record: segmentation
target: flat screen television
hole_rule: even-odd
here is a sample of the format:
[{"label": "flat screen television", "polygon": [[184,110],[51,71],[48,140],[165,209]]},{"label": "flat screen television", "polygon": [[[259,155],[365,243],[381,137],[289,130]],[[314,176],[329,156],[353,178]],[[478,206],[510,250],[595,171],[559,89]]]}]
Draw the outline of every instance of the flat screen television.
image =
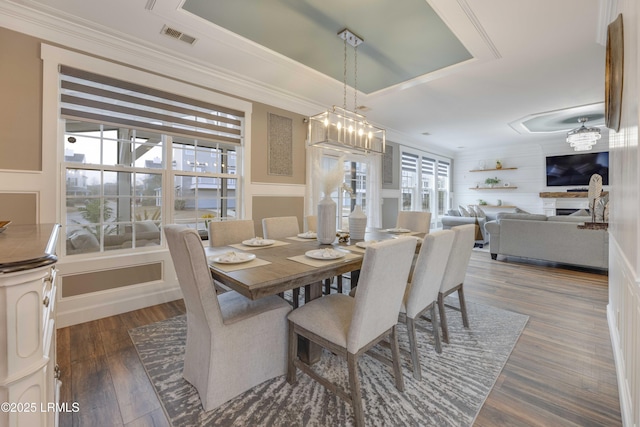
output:
[{"label": "flat screen television", "polygon": [[598,152],[596,153],[582,153],[578,154],[546,157],[546,176],[547,186],[588,186],[591,176],[596,173],[602,176],[603,181],[603,185],[608,185],[609,173],[609,152]]}]

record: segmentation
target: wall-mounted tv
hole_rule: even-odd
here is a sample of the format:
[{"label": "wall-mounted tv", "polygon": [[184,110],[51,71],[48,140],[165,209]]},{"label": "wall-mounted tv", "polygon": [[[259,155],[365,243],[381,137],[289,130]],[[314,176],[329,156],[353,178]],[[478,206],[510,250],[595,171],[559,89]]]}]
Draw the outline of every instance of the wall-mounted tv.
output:
[{"label": "wall-mounted tv", "polygon": [[609,152],[598,152],[596,153],[582,153],[578,154],[546,157],[546,176],[547,186],[588,186],[591,176],[596,173],[602,176],[603,181],[603,185],[608,185],[609,173]]}]

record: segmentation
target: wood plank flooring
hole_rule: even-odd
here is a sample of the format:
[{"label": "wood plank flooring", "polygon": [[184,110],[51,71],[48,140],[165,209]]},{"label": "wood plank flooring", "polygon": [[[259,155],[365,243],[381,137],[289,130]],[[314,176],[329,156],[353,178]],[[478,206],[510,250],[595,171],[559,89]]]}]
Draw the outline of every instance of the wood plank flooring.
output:
[{"label": "wood plank flooring", "polygon": [[[606,317],[607,291],[607,276],[603,273],[523,262],[514,259],[491,261],[488,253],[474,251],[464,287],[467,300],[529,315],[530,319],[511,356],[475,422],[474,426],[621,426],[621,420],[616,375]],[[185,311],[182,300],[164,304],[58,330],[57,355],[62,374],[62,402],[79,402],[80,412],[61,414],[60,426],[168,426],[166,418],[127,333],[129,329],[175,316]]]}]

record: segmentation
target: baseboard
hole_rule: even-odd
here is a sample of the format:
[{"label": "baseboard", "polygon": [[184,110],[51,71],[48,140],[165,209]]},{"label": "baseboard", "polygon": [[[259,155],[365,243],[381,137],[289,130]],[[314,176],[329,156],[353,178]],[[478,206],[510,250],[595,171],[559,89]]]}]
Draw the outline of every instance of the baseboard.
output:
[{"label": "baseboard", "polygon": [[60,328],[91,321],[147,307],[172,301],[183,298],[178,283],[156,282],[126,287],[120,289],[93,293],[70,298],[63,298],[57,301],[57,313],[56,318],[57,328]]},{"label": "baseboard", "polygon": [[625,377],[625,369],[624,360],[621,353],[621,346],[619,337],[617,332],[616,321],[616,316],[612,309],[611,304],[607,304],[607,317],[615,363],[621,410],[622,427],[634,427],[633,416],[633,407],[631,399],[631,392],[628,387]]}]

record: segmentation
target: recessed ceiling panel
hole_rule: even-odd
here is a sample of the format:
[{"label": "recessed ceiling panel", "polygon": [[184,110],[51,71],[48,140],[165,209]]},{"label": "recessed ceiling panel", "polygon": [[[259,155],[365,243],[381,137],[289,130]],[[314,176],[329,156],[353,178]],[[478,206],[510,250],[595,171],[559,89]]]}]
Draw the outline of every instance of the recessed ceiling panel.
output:
[{"label": "recessed ceiling panel", "polygon": [[[357,88],[365,93],[371,93],[473,58],[470,53],[447,27],[425,0],[269,0],[184,0],[183,9],[208,21],[342,82],[344,78],[344,41],[336,34],[347,27],[365,41],[357,50]],[[354,86],[354,52],[348,45],[347,83]]]}]

